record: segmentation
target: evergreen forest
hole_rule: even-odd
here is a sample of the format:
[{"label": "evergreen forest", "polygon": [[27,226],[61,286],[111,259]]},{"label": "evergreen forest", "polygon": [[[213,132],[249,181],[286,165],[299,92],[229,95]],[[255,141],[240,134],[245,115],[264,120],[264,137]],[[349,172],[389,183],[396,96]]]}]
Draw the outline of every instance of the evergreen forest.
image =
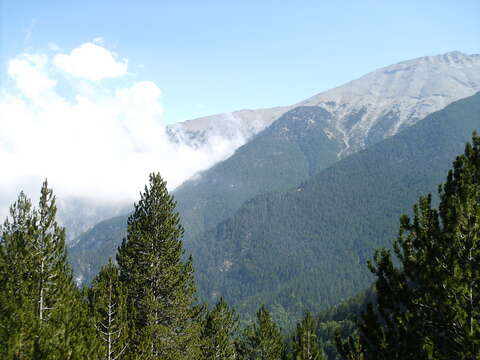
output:
[{"label": "evergreen forest", "polygon": [[[392,248],[392,241],[398,234],[399,217],[403,212],[412,216],[412,205],[422,195],[431,193],[433,204],[438,205],[437,187],[444,179],[453,158],[462,152],[474,129],[480,129],[480,93],[453,103],[393,136],[342,159],[334,159],[336,155],[325,150],[336,145],[323,136],[322,124],[328,120],[328,113],[314,107],[300,107],[290,111],[242,147],[230,158],[173,191],[184,232],[183,243],[185,250],[184,260],[192,256],[198,298],[211,304],[217,303],[221,296],[237,313],[241,321],[253,321],[260,306],[264,304],[278,324],[284,329],[293,329],[306,311],[318,314],[367,289],[375,280],[366,263],[378,248]],[[103,221],[82,235],[68,253],[76,279],[88,286],[109,257],[115,258],[116,250],[127,233],[127,215]],[[260,193],[245,201],[256,192]]]},{"label": "evergreen forest", "polygon": [[250,320],[241,319],[233,306],[221,295],[215,303],[205,303],[198,293],[194,269],[195,259],[185,253],[183,241],[184,230],[174,197],[167,190],[166,183],[159,174],[153,172],[127,220],[126,233],[114,257],[104,264],[88,286],[77,287],[67,257],[64,229],[56,221],[56,199],[46,180],[41,189],[39,202],[36,207],[24,193],[20,193],[1,229],[0,252],[0,358],[5,359],[243,359],[247,360],[396,359],[480,359],[480,137],[474,134],[461,155],[457,156],[435,195],[420,195],[409,215],[401,215],[397,237],[390,248],[378,248],[370,254],[367,269],[371,287],[342,303],[320,313],[305,312],[287,329],[272,316],[272,310],[262,304]]}]

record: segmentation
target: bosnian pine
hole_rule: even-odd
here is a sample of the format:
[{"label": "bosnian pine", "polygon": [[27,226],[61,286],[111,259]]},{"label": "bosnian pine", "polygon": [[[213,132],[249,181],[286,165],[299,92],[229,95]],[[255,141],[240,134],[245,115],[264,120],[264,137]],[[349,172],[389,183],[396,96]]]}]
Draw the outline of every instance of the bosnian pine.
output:
[{"label": "bosnian pine", "polygon": [[233,360],[238,358],[236,351],[234,338],[238,325],[238,318],[235,316],[234,311],[229,308],[223,297],[222,296],[217,304],[207,315],[202,328],[202,335],[203,343],[202,347],[203,359],[208,360],[214,360],[218,359],[225,360]]},{"label": "bosnian pine", "polygon": [[293,341],[293,360],[321,360],[325,359],[323,353],[320,349],[316,334],[316,324],[315,320],[310,313],[307,313],[301,321],[297,325],[297,326]]},{"label": "bosnian pine", "polygon": [[120,276],[128,297],[128,312],[132,322],[131,342],[126,351],[131,358],[172,360],[177,359],[199,359],[199,324],[196,320],[197,312],[193,304],[195,300],[195,289],[192,263],[191,259],[185,262],[181,259],[184,253],[182,240],[183,229],[179,221],[179,215],[175,211],[176,203],[167,190],[166,183],[159,174],[151,174],[148,185],[140,196],[140,201],[136,204],[127,224],[127,235],[118,251],[117,260],[120,270]]},{"label": "bosnian pine", "polygon": [[89,293],[89,300],[95,322],[97,334],[100,341],[100,352],[102,359],[109,360],[119,360],[124,358],[124,354],[128,343],[127,335],[128,328],[126,302],[126,297],[119,279],[119,269],[110,259],[108,263],[104,265],[93,281]]},{"label": "bosnian pine", "polygon": [[480,358],[480,138],[474,134],[472,143],[467,143],[464,154],[457,157],[444,185],[439,188],[440,203],[438,210],[432,207],[431,196],[422,197],[415,207],[413,220],[402,215],[399,236],[394,245],[394,251],[401,266],[397,267],[388,250],[380,250],[375,254],[374,263],[370,265],[372,271],[377,277],[376,283],[378,306],[370,305],[359,324],[359,342],[353,339],[343,342],[339,341],[339,350],[346,358],[379,359],[460,359],[471,360]]},{"label": "bosnian pine", "polygon": [[10,210],[10,217],[5,222],[1,232],[0,253],[0,311],[1,315],[0,338],[0,353],[4,359],[27,358],[52,359],[80,359],[91,355],[96,349],[91,343],[93,339],[89,337],[89,323],[86,317],[86,307],[72,279],[72,272],[67,260],[65,244],[65,232],[55,220],[56,211],[55,198],[46,181],[42,187],[38,209],[34,209],[29,199],[22,192]]},{"label": "bosnian pine", "polygon": [[257,323],[246,328],[243,335],[243,340],[241,344],[241,352],[244,359],[253,360],[279,360],[283,358],[285,354],[285,344],[280,329],[271,317],[265,306],[261,306],[256,315],[257,317]]},{"label": "bosnian pine", "polygon": [[36,297],[31,289],[34,285],[30,279],[31,266],[30,255],[33,251],[32,246],[34,234],[34,212],[30,201],[22,191],[17,200],[10,208],[10,216],[3,225],[0,238],[0,357],[4,359],[25,358],[32,356],[36,335],[33,325],[37,323],[37,308]]}]

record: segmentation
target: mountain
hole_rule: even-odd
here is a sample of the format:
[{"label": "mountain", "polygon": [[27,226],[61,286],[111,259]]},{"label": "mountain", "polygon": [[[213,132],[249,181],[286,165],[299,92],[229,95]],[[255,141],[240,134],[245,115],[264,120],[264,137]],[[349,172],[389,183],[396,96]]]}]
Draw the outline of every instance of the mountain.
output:
[{"label": "mountain", "polygon": [[221,294],[244,314],[252,313],[261,302],[299,316],[306,309],[317,311],[329,307],[367,287],[372,279],[365,263],[378,247],[388,247],[396,236],[400,214],[407,213],[421,194],[436,193],[437,185],[442,182],[455,156],[461,153],[473,130],[480,128],[480,92],[474,96],[454,103],[394,136],[334,164],[302,184],[288,191],[262,194],[246,202],[233,216],[200,236],[194,256],[199,286],[205,299],[212,302]]},{"label": "mountain", "polygon": [[[260,110],[260,114],[255,110],[204,118],[175,125],[176,133],[189,137],[193,144],[199,144],[209,136],[219,136],[225,130],[224,136],[233,136],[237,130],[252,138],[229,158],[186,182],[174,192],[186,231],[186,247],[191,252],[196,252],[199,235],[233,215],[243,203],[260,194],[273,191],[282,191],[298,185],[311,176],[358,149],[370,145],[414,123],[421,114],[432,111],[461,96],[466,96],[480,88],[480,56],[449,53],[441,56],[419,58],[377,70],[345,85],[310,98],[288,112],[272,123],[276,115],[292,107]],[[103,221],[90,231],[81,235],[76,246],[71,249],[71,258],[79,278],[88,280],[109,257],[113,255],[125,228],[126,216]],[[272,124],[255,136],[255,132],[268,124]],[[231,121],[222,122],[226,117]]]},{"label": "mountain", "polygon": [[[205,172],[198,174],[175,190],[175,195],[186,231],[185,239],[187,244],[195,240],[195,236],[226,219],[246,201],[259,194],[271,191],[284,190],[297,185],[309,177],[344,157],[384,139],[413,124],[431,112],[439,110],[455,100],[472,95],[480,89],[480,55],[469,55],[453,52],[441,56],[425,57],[404,62],[377,70],[340,87],[315,96],[294,107],[239,149],[227,160],[219,163]],[[263,119],[267,118],[268,110],[262,110]],[[216,123],[211,117],[207,124]],[[280,108],[275,108],[276,114]]]},{"label": "mountain", "polygon": [[[273,308],[299,315],[304,309],[319,310],[328,307],[368,286],[371,280],[365,261],[372,256],[374,248],[389,246],[397,231],[399,214],[409,211],[419,195],[434,191],[443,178],[455,155],[461,152],[472,131],[480,127],[480,94],[449,105],[446,109],[430,115],[416,125],[406,128],[399,134],[335,163],[289,191],[275,191],[257,196],[248,201],[227,220],[199,236],[194,243],[186,244],[189,251],[193,254],[202,297],[213,302],[221,293],[244,314],[253,312],[260,302],[267,303]],[[92,275],[101,262],[98,258],[112,256],[124,230],[125,218],[117,218],[103,222],[86,234],[72,250],[72,260],[77,269],[88,269]],[[92,256],[97,257],[94,261],[87,260]],[[312,110],[306,107],[297,111]]]},{"label": "mountain", "polygon": [[233,112],[218,114],[186,121],[169,125],[167,130],[172,140],[178,142],[188,143],[195,147],[201,146],[203,143],[207,142],[209,138],[218,137],[229,140],[238,137],[242,138],[246,141],[264,129],[286,112],[296,106],[287,106],[252,110],[246,109]]},{"label": "mountain", "polygon": [[[298,105],[320,106],[337,115],[336,128],[342,135],[345,146],[342,153],[352,153],[382,139],[395,134],[404,127],[411,125],[433,112],[443,108],[452,102],[472,95],[480,90],[480,55],[468,55],[455,51],[440,55],[423,57],[402,62],[376,70],[362,77],[337,88],[317,95]],[[351,116],[358,113],[357,118]]]},{"label": "mountain", "polygon": [[212,227],[232,214],[247,200],[261,193],[287,189],[300,183],[319,171],[338,161],[338,154],[343,144],[324,130],[332,121],[332,114],[320,107],[298,107],[288,112],[242,147],[226,161],[221,162],[186,182],[174,191],[178,210],[181,214],[183,223],[186,230],[185,239],[187,244],[194,241],[195,236],[203,231]]},{"label": "mountain", "polygon": [[69,260],[73,268],[75,280],[77,284],[88,283],[99,273],[101,267],[111,258],[115,260],[116,251],[126,233],[127,215],[121,215],[100,222],[90,229],[79,236],[74,243],[68,250]]},{"label": "mountain", "polygon": [[[235,149],[248,142],[280,117],[296,107],[307,106],[320,107],[331,114],[329,123],[324,125],[324,132],[336,142],[340,142],[342,146],[337,150],[339,159],[396,133],[400,129],[414,123],[428,114],[442,108],[453,101],[469,96],[480,90],[480,56],[452,52],[441,55],[424,57],[403,62],[376,70],[356,80],[331,90],[323,92],[297,104],[266,109],[242,110],[190,120],[168,126],[167,131],[172,141],[195,148],[200,148],[214,138],[226,140],[231,148]],[[99,222],[123,212],[128,204],[86,204],[80,199],[64,199],[58,208],[62,223],[66,226],[70,245],[74,244],[78,235]],[[248,200],[252,192],[248,192],[242,201]],[[257,193],[271,190],[267,187],[260,189]],[[230,203],[230,199],[225,199],[224,203]],[[200,226],[210,226],[208,221],[204,225]]]},{"label": "mountain", "polygon": [[[195,176],[174,191],[186,231],[185,240],[188,248],[193,250],[196,236],[231,216],[244,202],[259,194],[271,191],[285,190],[299,184],[310,176],[357,150],[375,143],[416,122],[418,118],[455,100],[472,94],[480,89],[480,56],[453,52],[442,55],[414,59],[377,70],[342,86],[319,94],[294,106],[257,110],[247,110],[201,118],[170,126],[169,131],[174,140],[200,147],[210,136],[221,136],[232,139],[239,136],[251,140],[238,149],[230,158]],[[72,256],[77,269],[87,266],[89,256],[86,252],[84,256]],[[83,234],[78,240],[83,253],[93,241],[88,234]],[[113,254],[119,239],[113,239],[109,243],[98,245],[104,247],[105,254]],[[116,223],[124,228],[126,220],[126,216],[106,223]],[[79,276],[89,279],[90,275],[80,271]],[[72,253],[78,252],[79,248],[73,248]],[[280,115],[280,119],[273,121]]]},{"label": "mountain", "polygon": [[[341,148],[341,143],[325,134],[324,128],[331,120],[331,114],[319,107],[298,107],[285,114],[278,120],[237,151],[229,160],[222,162],[176,189],[174,193],[177,204],[177,209],[181,214],[182,223],[186,230],[185,237],[186,247],[189,252],[195,251],[195,236],[208,228],[212,227],[239,208],[245,200],[265,191],[274,191],[287,189],[303,181],[338,160],[337,155]],[[99,266],[114,253],[124,233],[127,216],[123,215],[100,223],[89,231],[81,235],[70,251],[73,265],[79,280],[84,279],[89,280],[99,270]]]},{"label": "mountain", "polygon": [[188,139],[196,144],[200,144],[211,136],[230,138],[240,135],[247,140],[267,127],[282,115],[297,106],[320,106],[334,115],[330,131],[341,139],[345,145],[341,154],[348,154],[396,133],[403,127],[410,125],[423,118],[430,113],[441,109],[452,102],[472,95],[480,90],[480,55],[469,55],[456,51],[439,55],[422,57],[402,62],[373,71],[360,78],[338,87],[318,94],[298,103],[287,106],[253,110],[243,110],[204,117],[170,125],[169,130],[173,139]]}]

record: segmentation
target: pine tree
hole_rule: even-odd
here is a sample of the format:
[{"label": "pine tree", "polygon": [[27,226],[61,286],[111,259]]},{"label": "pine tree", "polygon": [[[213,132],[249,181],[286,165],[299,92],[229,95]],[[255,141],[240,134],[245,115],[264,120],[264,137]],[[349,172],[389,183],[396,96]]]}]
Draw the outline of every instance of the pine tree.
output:
[{"label": "pine tree", "polygon": [[321,360],[325,359],[324,355],[319,346],[316,334],[316,324],[315,320],[310,313],[307,313],[302,320],[302,321],[298,323],[294,337],[293,346],[293,360]]},{"label": "pine tree", "polygon": [[35,338],[35,333],[32,325],[36,323],[36,304],[31,290],[32,284],[29,273],[31,268],[30,259],[30,254],[33,250],[31,246],[34,234],[33,230],[34,214],[30,200],[21,192],[17,200],[10,208],[11,219],[7,219],[3,225],[0,240],[0,354],[3,359],[25,358],[32,355]]},{"label": "pine tree", "polygon": [[241,352],[244,358],[250,360],[277,360],[282,359],[285,355],[285,344],[279,328],[275,322],[274,322],[265,306],[261,306],[256,315],[257,317],[257,323],[246,328],[244,334],[241,346]]},{"label": "pine tree", "polygon": [[346,357],[361,354],[367,359],[480,359],[480,138],[474,134],[472,144],[467,144],[463,155],[457,157],[444,185],[439,187],[440,203],[438,210],[433,208],[431,196],[422,197],[415,207],[413,220],[402,215],[399,236],[394,245],[394,251],[402,267],[397,267],[392,259],[390,251],[384,249],[376,252],[371,270],[377,277],[376,283],[378,306],[370,305],[359,324],[359,346],[354,349],[354,341],[340,342],[339,351]]},{"label": "pine tree", "polygon": [[127,319],[126,296],[119,278],[119,269],[110,259],[93,281],[89,293],[89,300],[93,316],[95,320],[97,333],[101,343],[99,351],[103,359],[108,360],[121,360],[128,345],[128,324]]},{"label": "pine tree", "polygon": [[46,181],[42,187],[38,210],[34,208],[23,192],[9,210],[11,219],[6,220],[2,229],[0,248],[0,312],[1,316],[0,343],[1,355],[6,359],[21,358],[44,359],[80,359],[91,355],[95,350],[93,339],[89,334],[90,324],[86,315],[86,306],[72,279],[72,272],[67,260],[65,244],[65,231],[57,223],[55,219],[56,211],[55,198]]},{"label": "pine tree", "polygon": [[182,239],[183,229],[179,221],[179,215],[175,211],[175,201],[166,189],[166,183],[159,174],[150,174],[149,184],[141,195],[139,203],[135,205],[133,214],[128,218],[127,235],[118,251],[117,260],[120,270],[120,277],[129,297],[128,310],[132,324],[131,343],[127,350],[129,357],[142,357],[142,359],[196,359],[199,355],[199,323],[197,319],[197,308],[193,306],[196,291],[194,283],[192,260],[181,261],[184,253]]},{"label": "pine tree", "polygon": [[207,314],[202,330],[203,348],[203,359],[208,360],[230,360],[237,359],[234,337],[238,326],[238,318],[235,316],[234,311],[229,308],[222,296],[213,310]]}]

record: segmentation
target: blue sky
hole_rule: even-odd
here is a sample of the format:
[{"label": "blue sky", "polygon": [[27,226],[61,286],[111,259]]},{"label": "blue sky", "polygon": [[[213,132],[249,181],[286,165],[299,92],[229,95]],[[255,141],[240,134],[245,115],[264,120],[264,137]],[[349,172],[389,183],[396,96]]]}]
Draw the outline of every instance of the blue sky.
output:
[{"label": "blue sky", "polygon": [[43,1],[1,0],[0,43],[1,81],[7,87],[6,69],[8,61],[22,52],[42,52],[54,43],[66,53],[79,46],[99,37],[103,38],[102,46],[116,53],[119,59],[128,59],[128,79],[135,81],[152,81],[162,90],[161,102],[164,108],[163,121],[168,123],[226,111],[291,104],[360,76],[373,69],[411,58],[457,50],[467,53],[480,53],[480,1],[458,1],[234,1]]},{"label": "blue sky", "polygon": [[0,0],[0,163],[5,170],[0,178],[0,219],[21,189],[35,195],[46,177],[60,199],[79,197],[96,203],[134,202],[150,171],[160,171],[171,190],[193,175],[230,156],[246,139],[238,134],[231,138],[211,137],[200,147],[170,141],[165,124],[208,115],[242,109],[289,105],[354,79],[374,69],[412,58],[458,50],[469,54],[480,53],[480,1],[296,1],[130,1]]}]

